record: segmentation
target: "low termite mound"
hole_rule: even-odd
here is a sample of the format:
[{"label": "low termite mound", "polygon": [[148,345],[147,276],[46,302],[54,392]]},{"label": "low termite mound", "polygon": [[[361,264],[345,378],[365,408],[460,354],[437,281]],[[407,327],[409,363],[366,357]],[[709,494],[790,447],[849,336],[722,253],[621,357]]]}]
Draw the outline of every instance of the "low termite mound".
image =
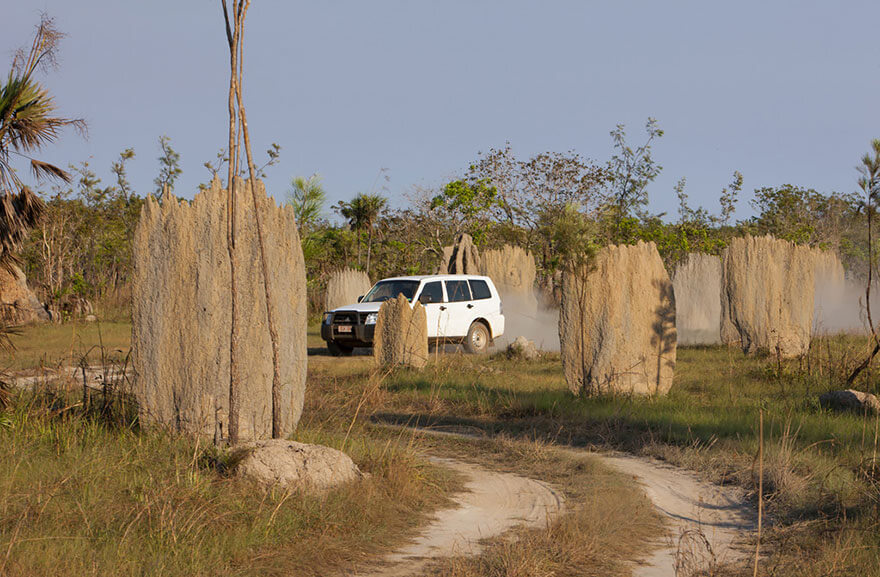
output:
[{"label": "low termite mound", "polygon": [[28,286],[25,275],[21,269],[13,263],[9,263],[4,266],[0,266],[0,320],[7,324],[15,325],[49,321],[51,316]]},{"label": "low termite mound", "polygon": [[[230,263],[227,248],[227,194],[216,177],[209,188],[197,194],[192,202],[181,201],[168,194],[160,203],[148,196],[140,217],[133,242],[132,346],[134,373],[134,390],[139,406],[141,423],[151,423],[185,433],[224,438],[228,436],[231,309]],[[235,256],[236,262],[237,374],[240,440],[266,439],[272,435],[272,396],[273,364],[268,330],[262,267],[256,227],[255,211],[249,184],[237,181]],[[280,434],[285,437],[295,429],[302,411],[306,373],[306,284],[304,262],[293,211],[289,206],[278,207],[265,193],[262,183],[258,183],[257,199],[262,222],[273,311],[280,345],[279,366],[281,381]]]},{"label": "low termite mound", "polygon": [[574,394],[622,393],[627,394],[665,394],[671,387],[676,355],[675,301],[673,287],[654,243],[639,242],[636,246],[609,246],[601,249],[589,265],[569,266],[563,275],[562,298],[559,326],[562,363],[567,383]]},{"label": "low termite mound", "polygon": [[479,252],[474,244],[471,236],[466,233],[462,233],[457,238],[454,244],[446,266],[446,273],[451,274],[480,274],[481,268],[481,260]]},{"label": "low termite mound", "polygon": [[721,340],[720,332],[721,316],[721,259],[716,256],[700,253],[690,253],[686,259],[675,268],[672,279],[674,289],[676,309],[676,323],[678,343],[682,345],[696,345],[719,344]]},{"label": "low termite mound", "polygon": [[418,301],[411,307],[409,301],[401,294],[394,299],[389,299],[382,304],[379,311],[373,341],[373,351],[375,363],[384,368],[404,367],[423,368],[428,361],[428,339],[426,310]]},{"label": "low termite mound", "polygon": [[793,357],[805,354],[809,349],[814,308],[815,276],[815,250],[768,236],[761,237],[748,236],[731,240],[722,257],[722,285],[721,300],[722,308],[721,337],[723,342],[732,346],[740,346],[747,354],[763,350],[785,357]]},{"label": "low termite mound", "polygon": [[329,311],[343,306],[350,305],[357,302],[358,297],[363,296],[369,291],[372,285],[368,276],[365,272],[348,268],[336,271],[332,273],[328,281],[325,302],[325,310]]}]

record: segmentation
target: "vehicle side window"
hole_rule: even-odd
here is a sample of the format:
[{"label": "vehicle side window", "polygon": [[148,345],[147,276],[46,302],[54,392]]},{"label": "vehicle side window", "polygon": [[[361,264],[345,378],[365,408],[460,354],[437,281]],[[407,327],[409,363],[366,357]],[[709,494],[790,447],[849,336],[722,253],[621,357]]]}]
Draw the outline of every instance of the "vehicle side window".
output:
[{"label": "vehicle side window", "polygon": [[458,302],[471,300],[470,290],[468,286],[468,283],[465,279],[460,281],[446,281],[446,286],[449,302]]},{"label": "vehicle side window", "polygon": [[491,292],[486,281],[473,279],[469,281],[474,300],[489,299],[492,297]]},{"label": "vehicle side window", "polygon": [[440,303],[444,302],[442,286],[441,281],[437,281],[431,282],[425,284],[419,298],[420,301],[424,303]]}]

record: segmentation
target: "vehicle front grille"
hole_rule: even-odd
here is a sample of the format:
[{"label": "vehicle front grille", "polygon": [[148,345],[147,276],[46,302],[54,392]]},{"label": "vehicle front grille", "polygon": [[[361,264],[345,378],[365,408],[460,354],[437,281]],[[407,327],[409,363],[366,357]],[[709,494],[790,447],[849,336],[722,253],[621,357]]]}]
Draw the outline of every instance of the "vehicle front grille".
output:
[{"label": "vehicle front grille", "polygon": [[351,311],[344,311],[340,312],[334,313],[333,318],[333,324],[359,324],[359,316],[357,312]]}]

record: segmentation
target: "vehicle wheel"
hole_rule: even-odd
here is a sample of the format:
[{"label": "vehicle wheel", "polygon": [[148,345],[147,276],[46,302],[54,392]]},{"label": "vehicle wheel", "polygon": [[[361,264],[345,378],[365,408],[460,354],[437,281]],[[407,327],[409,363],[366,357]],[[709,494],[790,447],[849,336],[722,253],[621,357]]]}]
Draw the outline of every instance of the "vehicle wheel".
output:
[{"label": "vehicle wheel", "polygon": [[327,346],[329,351],[332,356],[351,356],[353,351],[353,347],[343,345],[333,341],[328,341]]},{"label": "vehicle wheel", "polygon": [[489,333],[487,328],[482,322],[475,322],[470,325],[464,344],[466,351],[471,354],[481,354],[486,352],[489,344]]}]

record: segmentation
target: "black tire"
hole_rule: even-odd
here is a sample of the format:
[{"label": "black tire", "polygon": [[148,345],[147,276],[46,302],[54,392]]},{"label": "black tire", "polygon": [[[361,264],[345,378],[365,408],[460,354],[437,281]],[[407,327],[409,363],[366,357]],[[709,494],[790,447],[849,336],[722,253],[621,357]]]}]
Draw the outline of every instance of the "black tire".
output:
[{"label": "black tire", "polygon": [[334,341],[328,341],[327,344],[328,349],[331,355],[336,357],[343,356],[351,356],[354,348],[349,346],[340,344]]},{"label": "black tire", "polygon": [[486,352],[488,348],[490,339],[488,328],[482,322],[475,322],[470,325],[464,344],[465,350],[471,354],[482,354]]}]

